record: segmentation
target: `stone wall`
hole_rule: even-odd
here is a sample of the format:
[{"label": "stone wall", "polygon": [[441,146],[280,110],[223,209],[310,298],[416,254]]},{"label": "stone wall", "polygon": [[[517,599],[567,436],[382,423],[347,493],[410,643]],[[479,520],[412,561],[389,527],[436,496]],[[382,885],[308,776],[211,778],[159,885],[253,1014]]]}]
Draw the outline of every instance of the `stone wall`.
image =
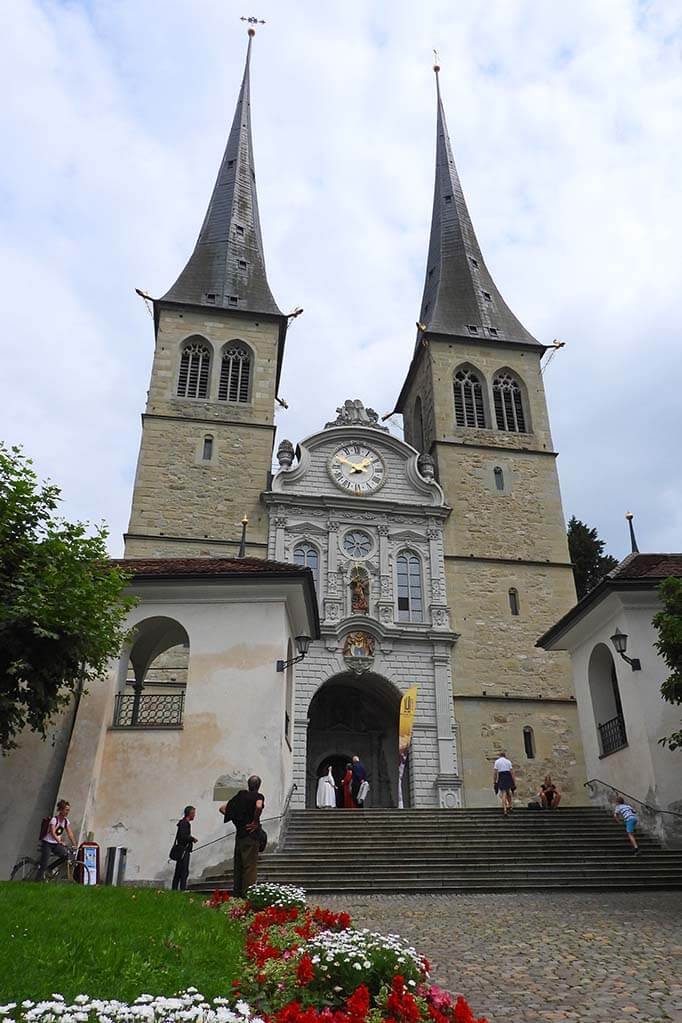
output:
[{"label": "stone wall", "polygon": [[[162,308],[136,475],[126,551],[126,557],[209,554],[233,555],[239,547],[242,515],[249,517],[248,538],[261,557],[265,550],[258,545],[267,543],[267,516],[259,498],[267,486],[274,436],[274,405],[278,339],[278,327],[274,321],[253,321],[217,311],[174,310]],[[234,339],[246,343],[253,354],[251,392],[248,404],[217,401],[222,345]],[[176,391],[181,351],[186,339],[196,336],[212,350],[209,399],[177,398]],[[212,437],[213,449],[211,460],[202,459],[205,437]],[[185,538],[204,544],[183,545]]]},{"label": "stone wall", "polygon": [[[505,750],[513,763],[517,782],[517,798],[523,806],[536,795],[545,774],[549,773],[561,791],[563,802],[584,805],[588,800],[582,783],[586,781],[576,705],[562,703],[480,699],[459,699],[455,696],[455,710],[459,726],[459,745],[466,806],[494,806],[497,802],[492,788],[493,764],[501,750]],[[523,727],[532,727],[536,756],[530,760],[524,751]]]},{"label": "stone wall", "polygon": [[[502,741],[518,753],[524,722],[537,732],[542,751],[532,768],[558,774],[568,801],[585,802],[583,756],[572,703],[553,703],[551,712],[514,698],[572,700],[573,688],[568,658],[560,653],[547,654],[534,646],[539,635],[575,604],[575,591],[540,365],[541,352],[503,345],[483,345],[464,341],[434,341],[419,350],[404,404],[406,440],[414,437],[414,408],[418,395],[422,402],[426,448],[435,458],[438,478],[452,512],[444,528],[447,595],[453,629],[460,635],[452,653],[452,670],[466,800],[469,805],[491,802],[489,759]],[[521,384],[527,433],[512,433],[495,429],[492,383],[502,369],[510,369]],[[462,428],[455,425],[453,378],[460,367],[475,369],[482,383],[487,429]],[[512,588],[518,596],[518,614],[512,614],[509,595]],[[459,695],[477,699],[458,700]]]}]

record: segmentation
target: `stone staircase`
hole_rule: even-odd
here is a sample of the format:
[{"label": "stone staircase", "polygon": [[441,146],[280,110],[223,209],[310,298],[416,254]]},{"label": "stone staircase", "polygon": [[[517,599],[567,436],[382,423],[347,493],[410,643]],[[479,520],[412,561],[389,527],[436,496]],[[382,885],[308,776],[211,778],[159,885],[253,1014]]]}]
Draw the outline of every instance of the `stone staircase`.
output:
[{"label": "stone staircase", "polygon": [[[517,809],[506,819],[498,809],[441,810],[437,809],[291,811],[284,844],[278,851],[262,855],[258,879],[300,885],[310,892],[464,892],[546,890],[609,890],[682,889],[682,850],[664,850],[647,834],[637,835],[641,851],[637,858],[632,854],[623,828],[603,810],[591,807],[563,807],[551,812]],[[203,891],[231,886],[231,874],[205,878],[191,887]]]}]

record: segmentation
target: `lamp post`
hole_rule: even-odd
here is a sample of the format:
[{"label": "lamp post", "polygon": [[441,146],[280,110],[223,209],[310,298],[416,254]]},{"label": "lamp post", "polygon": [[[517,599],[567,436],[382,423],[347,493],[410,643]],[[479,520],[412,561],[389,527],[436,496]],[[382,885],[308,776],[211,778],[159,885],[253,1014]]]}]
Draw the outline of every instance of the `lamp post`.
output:
[{"label": "lamp post", "polygon": [[617,627],[615,632],[610,638],[613,645],[616,651],[624,661],[630,664],[633,671],[641,670],[641,664],[639,658],[631,658],[627,656],[625,652],[627,648],[628,635],[620,631]]},{"label": "lamp post", "polygon": [[308,653],[311,641],[311,637],[303,635],[295,637],[296,644],[299,655],[288,660],[277,660],[276,665],[276,670],[281,673],[290,666],[303,660]]}]

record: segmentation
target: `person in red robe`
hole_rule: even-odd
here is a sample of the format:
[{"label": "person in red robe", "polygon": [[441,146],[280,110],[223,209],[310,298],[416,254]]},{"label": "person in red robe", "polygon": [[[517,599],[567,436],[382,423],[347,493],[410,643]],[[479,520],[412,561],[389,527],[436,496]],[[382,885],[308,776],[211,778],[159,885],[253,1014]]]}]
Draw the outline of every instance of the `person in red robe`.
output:
[{"label": "person in red robe", "polygon": [[356,804],[352,794],[351,788],[353,777],[352,764],[347,764],[344,776],[342,780],[343,798],[343,808],[356,808]]}]

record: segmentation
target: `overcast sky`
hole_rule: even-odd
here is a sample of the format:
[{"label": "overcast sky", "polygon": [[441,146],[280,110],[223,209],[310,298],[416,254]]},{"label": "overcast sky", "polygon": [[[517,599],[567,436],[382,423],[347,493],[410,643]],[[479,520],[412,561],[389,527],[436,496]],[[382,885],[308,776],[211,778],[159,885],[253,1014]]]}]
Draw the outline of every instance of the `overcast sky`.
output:
[{"label": "overcast sky", "polygon": [[153,347],[152,323],[134,287],[160,295],[173,283],[195,243],[231,122],[244,62],[246,37],[240,14],[266,18],[256,37],[252,63],[252,111],[260,207],[270,285],[281,309],[306,309],[290,330],[281,389],[291,408],[278,414],[279,435],[296,441],[320,428],[346,397],[359,397],[382,413],[392,410],[411,356],[422,291],[432,202],[435,138],[434,45],[442,63],[441,87],[458,169],[482,249],[500,291],[525,326],[542,342],[566,341],[545,376],[566,517],[574,514],[596,527],[618,557],[629,551],[624,513],[633,509],[642,550],[682,551],[680,239],[682,230],[682,4],[665,0],[456,0],[260,0],[254,9],[233,0],[18,0],[0,5],[0,267],[3,385],[0,438],[24,445],[39,471],[62,486],[65,516],[109,523],[112,552],[119,555],[127,522]]}]

